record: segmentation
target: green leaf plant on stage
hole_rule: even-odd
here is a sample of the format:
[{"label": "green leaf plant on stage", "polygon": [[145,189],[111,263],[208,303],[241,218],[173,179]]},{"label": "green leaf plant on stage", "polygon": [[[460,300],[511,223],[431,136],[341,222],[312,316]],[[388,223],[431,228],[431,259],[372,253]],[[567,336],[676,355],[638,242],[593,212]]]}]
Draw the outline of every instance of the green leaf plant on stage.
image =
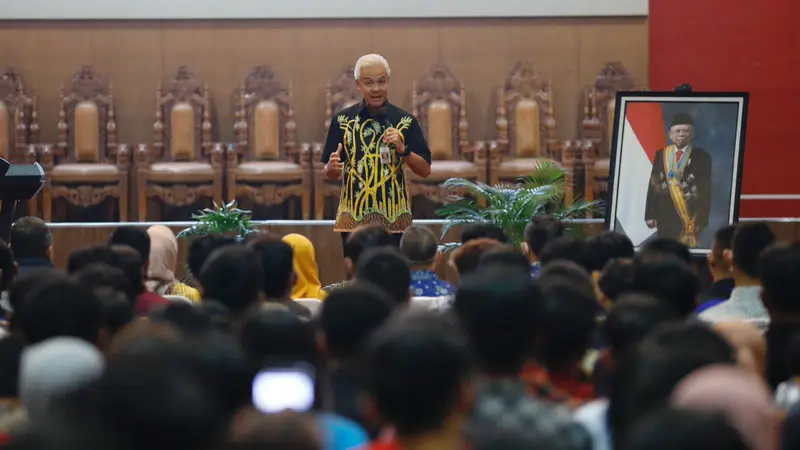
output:
[{"label": "green leaf plant on stage", "polygon": [[[452,193],[445,205],[436,212],[445,222],[442,228],[442,240],[451,229],[480,222],[494,224],[503,229],[515,246],[523,244],[525,227],[535,215],[552,215],[563,220],[585,217],[601,210],[599,201],[587,202],[579,199],[568,205],[564,205],[565,189],[565,171],[552,161],[542,160],[529,175],[519,178],[517,184],[500,184],[492,186],[463,178],[452,178],[445,181],[441,186]],[[459,243],[442,244],[442,250],[446,251],[458,247]],[[580,233],[579,227],[567,227],[570,234]]]},{"label": "green leaf plant on stage", "polygon": [[222,235],[236,237],[240,239],[250,233],[255,231],[251,222],[251,211],[239,209],[235,200],[227,204],[220,206],[214,203],[213,208],[205,208],[192,215],[196,223],[178,233],[177,237],[180,239],[210,235]]}]

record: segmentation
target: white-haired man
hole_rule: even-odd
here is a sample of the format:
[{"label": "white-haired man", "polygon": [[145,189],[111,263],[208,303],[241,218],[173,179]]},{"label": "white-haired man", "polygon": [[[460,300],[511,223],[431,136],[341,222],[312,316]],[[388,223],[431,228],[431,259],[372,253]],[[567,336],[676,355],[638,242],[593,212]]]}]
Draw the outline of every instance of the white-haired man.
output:
[{"label": "white-haired man", "polygon": [[355,228],[361,225],[378,224],[392,232],[398,245],[403,232],[412,224],[411,206],[404,175],[405,166],[423,179],[430,175],[431,154],[418,121],[413,115],[390,103],[387,98],[390,79],[390,67],[385,58],[376,54],[368,54],[357,60],[354,71],[355,84],[364,96],[361,102],[333,114],[322,157],[327,177],[334,180],[342,176],[343,184],[334,229],[342,234],[343,243]]}]

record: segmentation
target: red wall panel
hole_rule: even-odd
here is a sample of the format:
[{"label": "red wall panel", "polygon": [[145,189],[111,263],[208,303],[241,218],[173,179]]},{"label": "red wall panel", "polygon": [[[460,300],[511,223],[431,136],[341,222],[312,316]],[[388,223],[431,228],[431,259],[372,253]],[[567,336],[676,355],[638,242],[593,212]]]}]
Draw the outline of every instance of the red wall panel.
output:
[{"label": "red wall panel", "polygon": [[[800,18],[800,0],[650,0],[649,32],[650,36],[649,75],[650,88],[654,90],[669,90],[686,81],[697,91],[749,91],[750,97],[742,194],[800,194]],[[800,217],[800,199],[779,201],[759,200],[745,200],[741,202],[741,215],[745,217]]]}]

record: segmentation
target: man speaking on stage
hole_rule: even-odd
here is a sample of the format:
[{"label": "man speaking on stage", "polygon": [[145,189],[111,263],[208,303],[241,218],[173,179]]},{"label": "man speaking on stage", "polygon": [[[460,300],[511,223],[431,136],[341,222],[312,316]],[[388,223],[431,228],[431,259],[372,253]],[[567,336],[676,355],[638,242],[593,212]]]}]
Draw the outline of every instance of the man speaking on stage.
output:
[{"label": "man speaking on stage", "polygon": [[418,121],[414,116],[389,102],[387,97],[390,80],[390,67],[385,58],[375,53],[360,57],[355,65],[354,76],[356,85],[363,95],[361,102],[337,112],[333,115],[328,132],[322,157],[327,177],[332,180],[342,177],[343,182],[334,230],[342,233],[343,243],[351,232],[360,225],[379,224],[392,233],[398,246],[403,232],[412,224],[411,204],[404,175],[406,165],[416,175],[426,179],[431,173],[431,154]]}]

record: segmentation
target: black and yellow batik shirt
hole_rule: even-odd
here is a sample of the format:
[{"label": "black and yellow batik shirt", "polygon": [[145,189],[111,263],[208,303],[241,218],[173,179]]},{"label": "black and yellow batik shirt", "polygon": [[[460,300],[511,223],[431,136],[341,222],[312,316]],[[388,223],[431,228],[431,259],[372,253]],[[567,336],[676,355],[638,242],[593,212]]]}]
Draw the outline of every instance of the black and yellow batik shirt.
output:
[{"label": "black and yellow batik shirt", "polygon": [[380,115],[372,116],[363,101],[335,113],[330,125],[322,158],[322,163],[327,163],[331,155],[336,152],[338,145],[342,143],[343,183],[334,231],[348,232],[362,224],[379,224],[392,232],[404,232],[412,223],[411,204],[404,176],[405,165],[402,157],[393,152],[391,162],[387,164],[381,162],[380,149],[384,133],[390,126],[398,130],[404,141],[406,152],[414,152],[430,163],[431,155],[418,121],[409,113],[387,102],[382,106]]}]

